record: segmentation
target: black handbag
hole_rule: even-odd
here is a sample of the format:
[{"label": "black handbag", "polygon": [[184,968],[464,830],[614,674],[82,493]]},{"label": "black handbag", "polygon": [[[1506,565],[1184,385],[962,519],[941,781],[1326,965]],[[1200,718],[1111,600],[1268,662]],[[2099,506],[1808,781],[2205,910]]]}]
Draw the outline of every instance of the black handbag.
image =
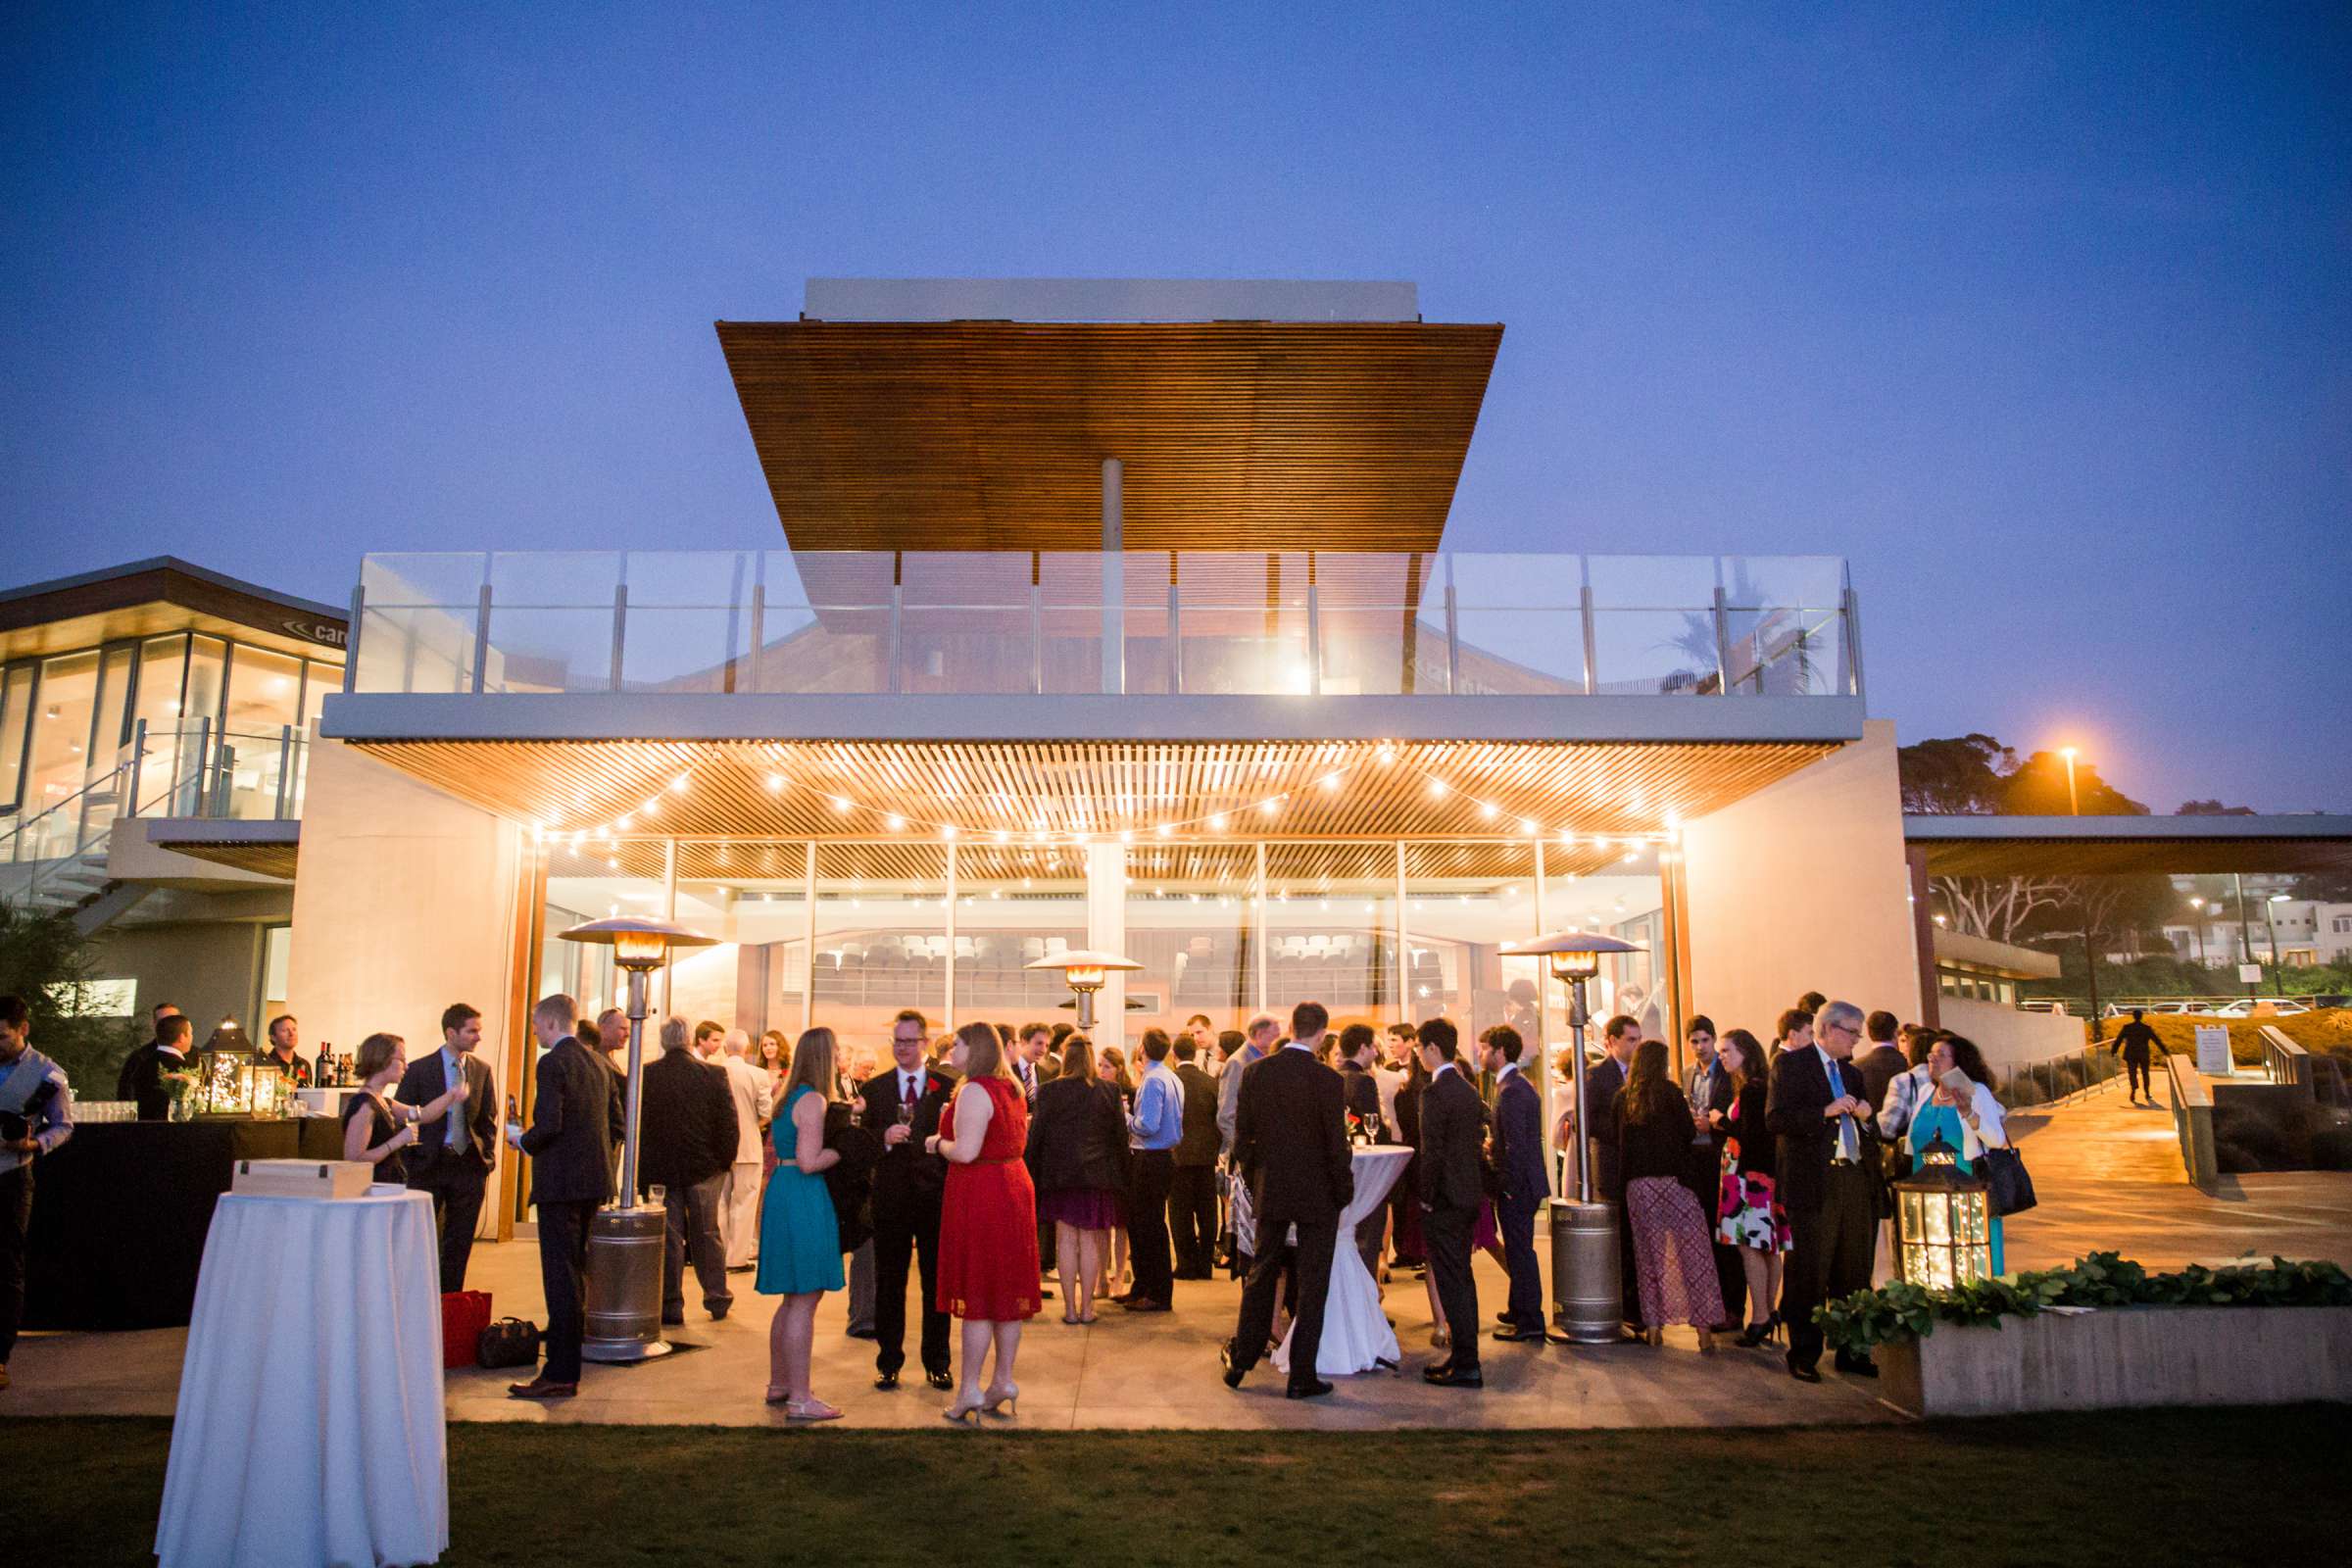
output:
[{"label": "black handbag", "polygon": [[501,1368],[534,1366],[540,1360],[541,1331],[535,1323],[508,1316],[492,1323],[482,1330],[477,1343],[476,1364],[488,1368]]},{"label": "black handbag", "polygon": [[2038,1201],[2030,1175],[2017,1150],[2007,1147],[1985,1148],[1980,1161],[1981,1173],[1987,1186],[1990,1208],[1995,1216],[2003,1217],[2033,1209]]}]

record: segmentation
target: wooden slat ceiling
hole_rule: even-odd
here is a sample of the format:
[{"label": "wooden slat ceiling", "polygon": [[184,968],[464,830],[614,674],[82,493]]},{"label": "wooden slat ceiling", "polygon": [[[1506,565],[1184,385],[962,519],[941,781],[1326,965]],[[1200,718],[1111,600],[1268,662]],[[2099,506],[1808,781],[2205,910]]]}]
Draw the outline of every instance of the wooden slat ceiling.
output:
[{"label": "wooden slat ceiling", "polygon": [[[405,741],[356,743],[368,754],[466,800],[547,832],[565,848],[577,832],[588,863],[620,856],[632,840],[704,839],[735,842],[686,850],[699,875],[750,875],[765,855],[784,876],[799,876],[798,846],[754,848],[752,840],[882,841],[911,857],[936,856],[950,826],[958,845],[997,854],[1038,849],[1072,862],[1071,836],[1129,833],[1138,849],[1246,845],[1254,839],[1500,840],[1494,862],[1524,864],[1529,822],[1547,840],[1547,869],[1582,875],[1621,861],[1632,838],[1720,808],[1836,750],[1831,743],[1218,743],[548,742]],[[1415,875],[1457,875],[1435,848],[1415,850]],[[820,877],[854,873],[831,868],[848,844],[819,842]],[[641,849],[623,863],[643,875]]]},{"label": "wooden slat ceiling", "polygon": [[1099,550],[1102,460],[1123,461],[1123,541],[1126,549],[1404,551],[1437,549],[1503,330],[1499,324],[1208,322],[1169,324],[883,322],[717,322],[717,332],[789,544],[797,550]]},{"label": "wooden slat ceiling", "polygon": [[297,841],[237,841],[169,840],[158,837],[156,846],[183,856],[291,882],[296,876],[299,847]]}]

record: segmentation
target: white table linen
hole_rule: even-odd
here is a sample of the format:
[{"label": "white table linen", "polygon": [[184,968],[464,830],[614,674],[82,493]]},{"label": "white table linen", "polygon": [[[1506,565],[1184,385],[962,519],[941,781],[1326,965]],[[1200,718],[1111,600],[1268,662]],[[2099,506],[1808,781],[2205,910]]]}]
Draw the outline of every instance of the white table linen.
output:
[{"label": "white table linen", "polygon": [[[1385,1201],[1414,1152],[1406,1145],[1357,1147],[1350,1152],[1354,1192],[1340,1220],[1314,1368],[1318,1376],[1353,1375],[1397,1366],[1400,1355],[1398,1343],[1385,1315],[1379,1287],[1364,1263],[1355,1244],[1355,1226]],[[1289,1374],[1294,1322],[1271,1360],[1278,1370]]]},{"label": "white table linen", "polygon": [[364,1198],[337,1200],[222,1195],[208,1234],[187,1343],[155,1548],[163,1568],[340,1568],[434,1562],[449,1543],[440,1299],[434,1217],[429,1195],[378,1186]]}]

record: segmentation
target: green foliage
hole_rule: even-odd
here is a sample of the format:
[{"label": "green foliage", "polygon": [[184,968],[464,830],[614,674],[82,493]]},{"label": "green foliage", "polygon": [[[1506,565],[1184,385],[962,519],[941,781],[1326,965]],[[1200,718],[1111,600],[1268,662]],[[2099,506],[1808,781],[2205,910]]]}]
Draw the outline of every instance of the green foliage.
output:
[{"label": "green foliage", "polygon": [[120,1061],[135,1042],[131,1027],[119,1019],[65,1016],[58,996],[67,986],[88,980],[91,968],[90,944],[75,929],[69,912],[28,910],[0,900],[0,992],[23,996],[31,1013],[31,1040],[34,1047],[60,1063],[79,1098],[108,1098],[112,1093]]},{"label": "green foliage", "polygon": [[2179,1272],[2153,1273],[2114,1252],[2093,1252],[2070,1265],[1938,1291],[1897,1280],[1816,1307],[1815,1316],[1832,1348],[1861,1354],[1889,1340],[1928,1337],[1937,1323],[1998,1327],[2002,1318],[2034,1316],[2052,1307],[2117,1307],[2152,1305],[2352,1306],[2352,1275],[2333,1262],[2291,1262],[2276,1255],[2268,1265],[2191,1266]]}]

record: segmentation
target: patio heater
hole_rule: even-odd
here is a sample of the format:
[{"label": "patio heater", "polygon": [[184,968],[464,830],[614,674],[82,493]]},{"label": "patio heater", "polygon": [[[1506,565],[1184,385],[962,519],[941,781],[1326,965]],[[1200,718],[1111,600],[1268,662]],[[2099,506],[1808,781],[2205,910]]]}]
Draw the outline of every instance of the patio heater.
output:
[{"label": "patio heater", "polygon": [[614,1205],[593,1215],[588,1239],[582,1357],[602,1363],[635,1362],[667,1353],[670,1348],[661,1336],[661,1315],[665,1218],[663,1205],[639,1203],[637,1187],[642,1083],[642,1027],[647,1011],[647,978],[675,949],[710,946],[716,940],[672,923],[622,916],[594,921],[561,933],[563,940],[609,946],[627,978],[625,1010],[629,1020],[624,1130],[619,1192]]},{"label": "patio heater", "polygon": [[1568,984],[1571,1003],[1571,1086],[1576,1110],[1571,1151],[1573,1194],[1549,1200],[1554,1320],[1569,1342],[1588,1344],[1614,1344],[1622,1335],[1621,1267],[1618,1213],[1594,1190],[1590,1133],[1584,1113],[1586,1073],[1587,983],[1597,977],[1602,955],[1642,951],[1635,945],[1601,934],[1563,930],[1498,949],[1502,956],[1546,957],[1552,976]]},{"label": "patio heater", "polygon": [[1104,985],[1109,971],[1139,971],[1143,965],[1122,956],[1102,951],[1070,950],[1036,959],[1024,965],[1027,970],[1063,970],[1066,983],[1075,994],[1078,1029],[1091,1035],[1096,1026],[1095,998]]}]

